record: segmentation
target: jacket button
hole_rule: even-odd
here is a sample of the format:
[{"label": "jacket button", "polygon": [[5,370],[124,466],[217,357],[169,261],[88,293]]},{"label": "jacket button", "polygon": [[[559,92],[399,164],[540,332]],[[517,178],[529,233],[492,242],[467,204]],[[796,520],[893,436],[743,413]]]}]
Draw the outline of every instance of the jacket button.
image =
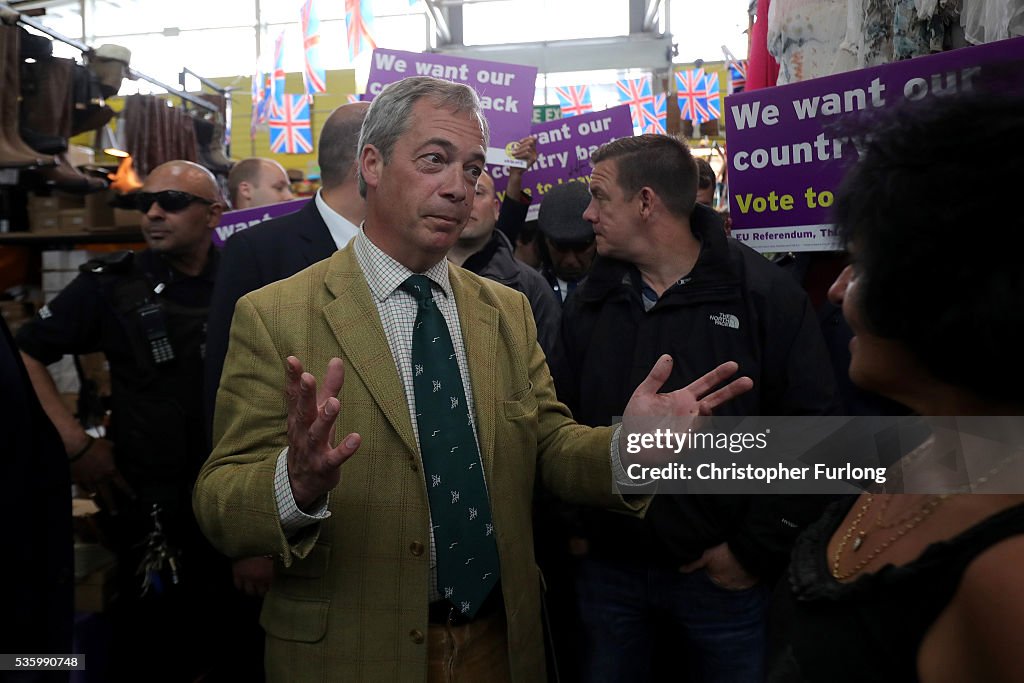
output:
[{"label": "jacket button", "polygon": [[410,633],[410,638],[414,644],[422,644],[425,639],[423,632],[418,629],[413,629]]},{"label": "jacket button", "polygon": [[418,557],[422,555],[424,551],[424,547],[422,543],[418,541],[415,541],[410,544],[410,551],[413,555]]}]

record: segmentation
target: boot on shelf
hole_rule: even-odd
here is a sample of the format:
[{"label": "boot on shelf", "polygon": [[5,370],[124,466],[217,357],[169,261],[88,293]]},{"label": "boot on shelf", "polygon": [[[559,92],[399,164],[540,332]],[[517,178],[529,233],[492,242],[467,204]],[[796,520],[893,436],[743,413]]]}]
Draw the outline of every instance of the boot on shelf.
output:
[{"label": "boot on shelf", "polygon": [[212,164],[229,170],[234,165],[235,161],[226,155],[226,135],[227,103],[225,95],[217,93],[201,93],[199,96],[217,107],[217,111],[212,116],[211,121],[214,127],[212,139],[209,145],[209,159]]},{"label": "boot on shelf", "polygon": [[108,184],[102,179],[85,176],[76,170],[66,159],[67,141],[72,129],[72,72],[77,65],[70,59],[50,58],[22,64],[22,96],[20,117],[23,134],[27,141],[45,149],[57,152],[57,166],[25,173],[25,182],[31,186],[50,188],[76,193],[88,193],[104,190]]},{"label": "boot on shelf", "polygon": [[18,113],[20,88],[19,57],[20,28],[0,23],[0,167],[11,168],[28,168],[52,165],[56,162],[52,156],[30,148],[21,138],[18,128]]}]

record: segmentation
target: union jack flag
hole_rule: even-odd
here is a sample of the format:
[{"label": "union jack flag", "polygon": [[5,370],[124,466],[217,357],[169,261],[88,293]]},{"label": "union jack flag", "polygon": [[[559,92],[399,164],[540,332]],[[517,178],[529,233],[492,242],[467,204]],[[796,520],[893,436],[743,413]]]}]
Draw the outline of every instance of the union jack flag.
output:
[{"label": "union jack flag", "polygon": [[374,18],[371,0],[345,0],[348,49],[350,61],[354,61],[357,56],[364,50],[371,50],[377,47],[371,33]]},{"label": "union jack flag", "polygon": [[676,80],[681,119],[699,123],[716,119],[720,116],[718,77],[716,73],[706,74],[702,68],[697,68],[676,73]]},{"label": "union jack flag", "polygon": [[275,40],[274,55],[274,64],[269,91],[269,105],[268,114],[272,114],[283,106],[285,86],[285,73],[283,64],[284,42],[284,30],[282,30]]},{"label": "union jack flag", "polygon": [[251,85],[251,114],[250,139],[254,139],[257,125],[265,121],[265,114],[264,75],[257,65],[256,73],[252,76]]},{"label": "union jack flag", "polygon": [[[650,76],[646,75],[639,79],[628,79],[617,81],[616,85],[620,103],[629,103],[633,126],[637,128],[642,128],[647,120],[654,117],[655,99],[653,95]],[[644,111],[650,109],[649,113]]]},{"label": "union jack flag", "polygon": [[582,114],[593,110],[593,106],[588,85],[575,85],[577,86],[556,87],[555,90],[557,96],[562,110],[562,116],[567,117]]},{"label": "union jack flag", "polygon": [[310,106],[311,97],[304,94],[297,95],[283,95],[281,108],[272,113],[268,121],[270,133],[270,150],[276,153],[294,154],[313,153],[313,142],[311,129]]},{"label": "union jack flag", "polygon": [[300,10],[301,21],[304,49],[304,67],[303,76],[305,94],[310,95],[326,92],[326,74],[320,60],[320,24],[314,0],[304,0]]},{"label": "union jack flag", "polygon": [[729,90],[730,94],[742,92],[745,88],[747,69],[747,60],[740,60],[729,62]]},{"label": "union jack flag", "polygon": [[667,133],[666,124],[667,100],[665,94],[657,94],[654,99],[654,104],[652,108],[643,107],[643,121],[642,127],[643,133],[663,134]]},{"label": "union jack flag", "polygon": [[360,102],[360,95],[356,94],[347,94],[346,97],[346,102],[350,104]]}]

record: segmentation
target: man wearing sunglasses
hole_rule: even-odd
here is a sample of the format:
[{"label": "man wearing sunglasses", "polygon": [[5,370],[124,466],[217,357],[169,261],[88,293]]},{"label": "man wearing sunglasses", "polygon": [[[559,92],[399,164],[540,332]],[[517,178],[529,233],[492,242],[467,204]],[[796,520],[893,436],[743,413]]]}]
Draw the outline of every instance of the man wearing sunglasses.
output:
[{"label": "man wearing sunglasses", "polygon": [[[144,214],[142,230],[148,249],[136,253],[120,252],[90,261],[72,282],[19,331],[17,340],[35,389],[66,450],[73,480],[100,503],[102,531],[118,554],[119,598],[111,613],[113,629],[110,661],[116,670],[108,672],[107,680],[137,679],[158,661],[169,669],[168,678],[190,680],[209,667],[204,655],[213,652],[214,633],[217,596],[230,594],[227,567],[199,535],[189,503],[192,484],[205,455],[201,392],[206,319],[219,257],[212,248],[212,233],[225,206],[214,177],[205,168],[188,161],[174,161],[155,167],[136,196],[137,208]],[[103,437],[88,434],[63,402],[45,366],[68,354],[102,351],[109,362],[112,386],[110,427]],[[163,532],[160,546],[168,555],[147,571],[137,573],[157,520]],[[150,591],[142,598],[143,577],[149,573]],[[177,586],[168,558],[176,554]],[[223,577],[218,586],[212,576]]]}]

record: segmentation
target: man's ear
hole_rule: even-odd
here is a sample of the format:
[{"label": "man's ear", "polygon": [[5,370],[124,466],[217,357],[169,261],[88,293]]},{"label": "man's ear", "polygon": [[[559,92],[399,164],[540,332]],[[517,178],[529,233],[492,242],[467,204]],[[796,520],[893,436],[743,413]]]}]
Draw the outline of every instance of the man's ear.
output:
[{"label": "man's ear", "polygon": [[210,204],[207,224],[210,229],[214,229],[220,225],[221,220],[225,207],[223,203],[219,202],[211,205]]},{"label": "man's ear", "polygon": [[637,194],[639,201],[639,211],[642,218],[649,218],[652,212],[654,203],[657,196],[650,187],[643,186]]},{"label": "man's ear", "polygon": [[238,187],[238,195],[246,200],[250,200],[252,197],[252,193],[253,185],[248,181],[242,181]]},{"label": "man's ear", "polygon": [[496,197],[493,201],[494,216],[496,221],[499,218],[501,205],[501,201]]},{"label": "man's ear", "polygon": [[360,172],[367,186],[376,188],[379,183],[384,164],[383,154],[372,144],[366,144],[361,151],[359,162],[359,166]]}]

